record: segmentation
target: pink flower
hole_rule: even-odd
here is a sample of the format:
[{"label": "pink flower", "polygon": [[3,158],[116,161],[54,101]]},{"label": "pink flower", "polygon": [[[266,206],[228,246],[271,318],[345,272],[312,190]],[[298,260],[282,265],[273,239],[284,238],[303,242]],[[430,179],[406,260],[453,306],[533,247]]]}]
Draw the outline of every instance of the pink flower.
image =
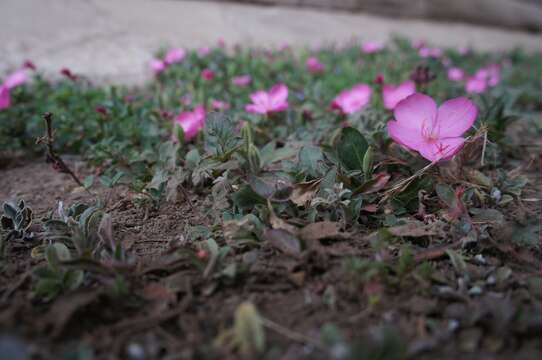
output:
[{"label": "pink flower", "polygon": [[377,42],[367,41],[362,44],[361,49],[363,53],[368,54],[376,53],[384,48],[384,45],[381,43]]},{"label": "pink flower", "polygon": [[309,57],[306,61],[305,65],[309,72],[314,73],[320,73],[324,71],[324,65],[320,62],[318,58],[313,56],[314,57]]},{"label": "pink flower", "polygon": [[448,69],[447,75],[449,80],[454,81],[459,81],[463,80],[465,76],[465,72],[460,68],[456,67],[452,67]]},{"label": "pink flower", "polygon": [[213,99],[211,102],[211,105],[213,109],[220,110],[226,110],[230,108],[230,105],[226,102],[218,100]]},{"label": "pink flower", "polygon": [[276,84],[267,91],[260,90],[253,93],[250,96],[252,103],[245,106],[246,112],[264,114],[283,111],[288,108],[288,89],[286,85],[282,84]]},{"label": "pink flower", "polygon": [[9,90],[26,82],[28,78],[26,72],[24,68],[21,68],[8,75],[4,80],[2,84],[2,86],[6,87]]},{"label": "pink flower", "polygon": [[193,111],[188,111],[180,113],[176,118],[175,121],[176,124],[180,125],[183,130],[184,138],[185,141],[188,141],[197,135],[198,132],[204,127],[206,114],[203,105],[197,105]]},{"label": "pink flower", "polygon": [[204,80],[208,80],[209,81],[213,79],[215,75],[214,72],[207,68],[206,68],[201,71],[201,76]]},{"label": "pink flower", "polygon": [[154,58],[156,59],[152,59],[149,63],[149,67],[153,73],[157,75],[158,74],[165,70],[167,65],[163,60]]},{"label": "pink flower", "polygon": [[451,59],[447,57],[445,57],[441,59],[441,63],[446,67],[449,67],[452,63]]},{"label": "pink flower", "polygon": [[443,53],[442,49],[438,48],[434,48],[426,47],[424,46],[419,49],[418,54],[423,58],[437,58],[442,57]]},{"label": "pink flower", "polygon": [[9,107],[11,103],[10,91],[9,90],[6,86],[2,85],[0,87],[0,110],[5,109]]},{"label": "pink flower", "polygon": [[466,46],[463,46],[458,49],[458,53],[463,56],[468,55],[471,51],[471,49],[470,48]]},{"label": "pink flower", "polygon": [[178,63],[183,61],[185,57],[186,53],[184,49],[180,48],[172,48],[167,51],[167,52],[164,57],[163,61],[166,65],[170,65],[174,63]]},{"label": "pink flower", "polygon": [[211,50],[209,47],[202,47],[197,50],[197,52],[199,57],[201,58],[205,57],[210,54]]},{"label": "pink flower", "polygon": [[426,46],[426,42],[423,40],[419,39],[411,42],[411,45],[413,48],[418,50]]},{"label": "pink flower", "polygon": [[416,85],[412,80],[408,80],[397,85],[389,84],[385,84],[383,87],[382,93],[384,105],[385,109],[392,110],[397,106],[397,104],[401,101],[416,92]]},{"label": "pink flower", "polygon": [[491,87],[497,86],[500,81],[501,77],[501,73],[500,66],[496,64],[490,64],[485,67],[487,74],[488,85]]},{"label": "pink flower", "polygon": [[220,37],[217,41],[217,46],[220,48],[224,49],[226,45],[225,41],[223,37]]},{"label": "pink flower", "polygon": [[471,128],[476,118],[478,110],[475,104],[463,96],[446,101],[439,108],[430,96],[419,93],[410,96],[398,104],[394,111],[395,119],[387,123],[389,136],[396,142],[410,149],[418,152],[429,161],[437,161],[443,159],[449,159],[461,149],[465,141],[462,135]]},{"label": "pink flower", "polygon": [[474,76],[472,76],[467,78],[465,85],[465,89],[467,93],[481,93],[487,90],[487,82],[485,78]]},{"label": "pink flower", "polygon": [[366,105],[367,105],[370,100],[371,94],[371,88],[366,84],[357,84],[351,88],[342,91],[335,97],[330,106],[334,109],[340,109],[342,113],[347,114],[351,114],[358,111]]},{"label": "pink flower", "polygon": [[251,81],[251,76],[249,75],[243,75],[239,76],[232,78],[232,84],[236,86],[243,87],[247,86]]}]

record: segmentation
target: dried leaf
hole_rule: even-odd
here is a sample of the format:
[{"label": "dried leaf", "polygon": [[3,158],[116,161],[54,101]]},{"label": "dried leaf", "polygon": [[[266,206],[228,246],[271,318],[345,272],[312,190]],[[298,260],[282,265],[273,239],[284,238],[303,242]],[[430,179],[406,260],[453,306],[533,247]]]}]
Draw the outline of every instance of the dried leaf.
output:
[{"label": "dried leaf", "polygon": [[268,202],[268,206],[270,214],[269,215],[269,221],[273,229],[282,229],[288,231],[289,233],[296,234],[298,233],[298,228],[295,226],[290,224],[284,220],[280,218],[275,214],[271,205],[269,201]]},{"label": "dried leaf", "polygon": [[345,234],[340,231],[340,227],[339,223],[335,222],[327,221],[323,221],[310,224],[301,229],[299,233],[299,237],[303,240],[308,242],[311,241],[317,241],[328,238],[344,238]]},{"label": "dried leaf", "polygon": [[450,259],[454,268],[459,275],[463,275],[467,274],[467,266],[465,261],[462,255],[455,251],[451,249],[447,249],[446,252]]},{"label": "dried leaf", "polygon": [[392,176],[386,173],[379,173],[374,175],[372,179],[366,182],[359,187],[353,191],[353,194],[369,194],[377,192],[385,188],[389,181]]},{"label": "dried leaf", "polygon": [[443,231],[443,223],[439,222],[435,222],[428,224],[422,222],[417,220],[409,219],[411,220],[406,220],[406,224],[386,228],[387,231],[393,235],[399,237],[413,237],[434,236],[441,235]]},{"label": "dried leaf", "polygon": [[298,258],[302,252],[300,240],[298,238],[287,231],[282,229],[269,229],[265,231],[264,236],[268,243],[279,250],[288,255]]},{"label": "dried leaf", "polygon": [[290,196],[291,201],[298,206],[304,206],[312,200],[316,194],[318,190],[321,179],[311,181],[299,183],[295,185],[292,192]]}]

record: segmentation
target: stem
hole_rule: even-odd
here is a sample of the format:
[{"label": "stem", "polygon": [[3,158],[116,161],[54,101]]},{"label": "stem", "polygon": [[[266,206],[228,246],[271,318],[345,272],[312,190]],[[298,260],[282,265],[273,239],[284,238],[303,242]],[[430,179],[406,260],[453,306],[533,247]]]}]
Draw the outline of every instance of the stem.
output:
[{"label": "stem", "polygon": [[[52,123],[52,119],[53,115],[48,112],[43,115],[46,126],[46,132],[45,136],[37,139],[36,143],[39,144],[44,143],[46,148],[46,163],[52,163],[53,168],[59,172],[69,174],[71,177],[79,186],[84,187],[83,183],[79,179],[75,174],[55,152],[53,148],[54,139],[53,132]],[[86,190],[90,193],[90,191]]]},{"label": "stem", "polygon": [[383,202],[387,199],[394,193],[402,190],[407,186],[415,179],[421,176],[438,162],[438,160],[434,161],[427,165],[423,168],[419,170],[411,176],[397,183],[391,188],[387,191],[385,192],[384,197],[378,202],[381,203]]}]

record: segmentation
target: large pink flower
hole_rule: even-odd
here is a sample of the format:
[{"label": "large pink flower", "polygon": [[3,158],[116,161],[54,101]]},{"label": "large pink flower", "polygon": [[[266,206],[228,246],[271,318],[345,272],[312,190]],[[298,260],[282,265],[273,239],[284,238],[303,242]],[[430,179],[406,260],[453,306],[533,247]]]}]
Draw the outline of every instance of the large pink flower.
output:
[{"label": "large pink flower", "polygon": [[230,104],[224,101],[213,99],[211,101],[211,107],[216,110],[225,110],[230,109]]},{"label": "large pink flower", "polygon": [[314,73],[320,73],[324,71],[324,65],[320,62],[318,58],[314,56],[307,58],[305,65],[309,72]]},{"label": "large pink flower", "polygon": [[463,80],[465,76],[465,72],[460,68],[456,67],[452,67],[448,69],[447,74],[449,80],[454,81],[459,81]]},{"label": "large pink flower", "polygon": [[166,69],[167,65],[163,60],[154,58],[156,59],[152,59],[149,63],[149,67],[152,72],[157,75]]},{"label": "large pink flower", "polygon": [[28,78],[27,75],[25,68],[21,68],[8,75],[4,80],[2,84],[5,87],[9,90],[26,82]]},{"label": "large pink flower", "polygon": [[374,53],[378,52],[384,48],[384,46],[382,43],[371,41],[367,41],[362,44],[361,49],[363,53],[368,54]]},{"label": "large pink flower", "polygon": [[351,114],[358,111],[366,105],[367,105],[370,100],[371,94],[371,88],[366,84],[357,84],[351,88],[341,91],[335,98],[331,103],[331,107],[335,109],[340,109],[342,113],[347,114]]},{"label": "large pink flower", "polygon": [[169,65],[174,63],[178,63],[183,61],[185,57],[186,53],[184,49],[180,48],[170,48],[165,55],[163,60],[165,64]]},{"label": "large pink flower", "polygon": [[389,84],[385,84],[383,87],[382,93],[384,105],[385,108],[389,110],[393,110],[397,105],[400,101],[415,93],[416,91],[416,86],[414,81],[409,80],[401,83],[397,85]]},{"label": "large pink flower", "polygon": [[202,58],[203,58],[210,54],[211,50],[209,47],[205,46],[204,47],[200,47],[197,51],[199,57]]},{"label": "large pink flower", "polygon": [[398,104],[394,111],[395,119],[387,123],[389,136],[398,143],[421,154],[426,160],[435,161],[443,159],[449,159],[461,149],[465,141],[462,135],[471,128],[476,118],[478,110],[475,104],[463,96],[446,101],[439,108],[430,96],[419,93],[410,96]]},{"label": "large pink flower", "polygon": [[251,76],[249,75],[242,75],[232,78],[232,84],[236,86],[243,87],[247,86],[251,81]]},{"label": "large pink flower", "polygon": [[19,69],[8,75],[0,85],[0,110],[7,108],[11,105],[11,101],[10,90],[25,83],[28,79],[25,66]]},{"label": "large pink flower", "polygon": [[488,86],[492,87],[497,85],[500,81],[501,77],[501,73],[500,66],[496,64],[490,64],[486,66],[479,69],[474,75],[475,78],[486,80]]},{"label": "large pink flower", "polygon": [[184,140],[188,141],[197,135],[198,132],[204,127],[206,114],[203,105],[197,105],[193,111],[188,111],[180,113],[175,119],[175,123],[181,126],[183,130],[184,136]]},{"label": "large pink flower", "polygon": [[245,106],[247,112],[264,114],[283,111],[288,108],[288,104],[287,100],[288,96],[288,89],[286,85],[282,84],[277,84],[267,91],[260,90],[251,94],[250,97],[252,103]]},{"label": "large pink flower", "polygon": [[6,86],[2,85],[1,87],[0,85],[0,110],[4,109],[9,107],[11,103],[10,91],[9,90]]},{"label": "large pink flower", "polygon": [[424,46],[419,49],[418,54],[423,58],[438,58],[442,56],[443,54],[443,50],[439,48],[435,48],[427,47]]},{"label": "large pink flower", "polygon": [[467,93],[482,93],[486,90],[488,85],[486,79],[482,77],[474,76],[470,76],[472,77],[468,77],[465,83],[465,89]]},{"label": "large pink flower", "polygon": [[205,80],[209,81],[215,78],[215,73],[211,70],[207,68],[206,68],[201,71],[201,77]]}]

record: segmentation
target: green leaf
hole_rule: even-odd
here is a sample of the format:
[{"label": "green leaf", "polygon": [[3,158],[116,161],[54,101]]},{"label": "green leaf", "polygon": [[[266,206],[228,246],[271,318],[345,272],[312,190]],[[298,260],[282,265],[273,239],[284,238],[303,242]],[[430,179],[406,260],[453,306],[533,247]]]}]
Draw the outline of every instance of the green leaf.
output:
[{"label": "green leaf", "polygon": [[231,195],[232,200],[237,207],[244,210],[253,209],[255,205],[260,204],[265,204],[265,199],[256,193],[248,186],[243,186],[240,190]]},{"label": "green leaf", "polygon": [[362,134],[357,130],[350,127],[345,127],[342,131],[337,147],[338,156],[340,161],[347,170],[357,170],[362,171],[363,169],[364,157],[369,147],[368,143]]},{"label": "green leaf", "polygon": [[456,198],[454,190],[447,184],[440,183],[435,186],[435,188],[437,195],[441,201],[445,203],[450,208],[455,206],[456,202]]},{"label": "green leaf", "polygon": [[302,147],[299,153],[299,166],[304,173],[313,177],[320,177],[324,174],[324,169],[322,169],[322,163],[324,159],[323,154],[320,148],[312,145]]},{"label": "green leaf", "polygon": [[6,203],[3,204],[3,209],[4,213],[8,218],[15,219],[16,216],[18,211],[17,210],[12,204],[6,202]]},{"label": "green leaf", "polygon": [[64,274],[63,283],[64,288],[70,290],[74,290],[78,288],[82,283],[84,279],[84,272],[81,270],[70,270],[72,271],[68,271]]},{"label": "green leaf", "polygon": [[86,189],[90,188],[93,184],[95,179],[95,177],[94,175],[90,175],[84,178],[83,185],[85,189]]}]

